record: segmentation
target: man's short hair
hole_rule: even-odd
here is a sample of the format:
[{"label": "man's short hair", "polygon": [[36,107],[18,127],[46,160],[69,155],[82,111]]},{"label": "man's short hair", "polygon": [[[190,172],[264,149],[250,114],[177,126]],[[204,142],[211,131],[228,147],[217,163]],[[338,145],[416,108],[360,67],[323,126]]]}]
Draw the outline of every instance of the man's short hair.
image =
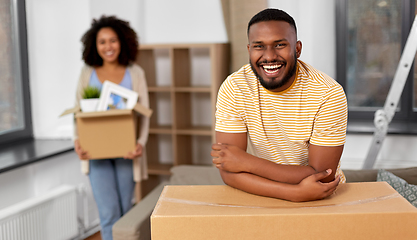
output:
[{"label": "man's short hair", "polygon": [[293,27],[294,27],[296,35],[297,35],[297,30],[295,22],[293,18],[288,14],[284,11],[277,9],[272,8],[268,8],[261,11],[254,16],[252,18],[249,22],[248,24],[247,33],[249,36],[249,30],[252,25],[259,22],[272,21],[284,21],[288,23]]}]

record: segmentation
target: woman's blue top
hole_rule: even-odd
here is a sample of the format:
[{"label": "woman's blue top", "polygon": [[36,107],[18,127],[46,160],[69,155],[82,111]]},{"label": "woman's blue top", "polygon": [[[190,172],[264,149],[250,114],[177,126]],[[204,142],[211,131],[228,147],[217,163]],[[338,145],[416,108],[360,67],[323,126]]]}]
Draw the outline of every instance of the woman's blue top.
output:
[{"label": "woman's blue top", "polygon": [[[127,68],[124,75],[124,76],[122,80],[119,84],[121,86],[129,89],[132,90],[132,81],[130,73],[129,72]],[[100,89],[101,91],[103,85],[98,78],[98,77],[96,72],[94,68],[89,81],[89,86],[96,87]]]}]

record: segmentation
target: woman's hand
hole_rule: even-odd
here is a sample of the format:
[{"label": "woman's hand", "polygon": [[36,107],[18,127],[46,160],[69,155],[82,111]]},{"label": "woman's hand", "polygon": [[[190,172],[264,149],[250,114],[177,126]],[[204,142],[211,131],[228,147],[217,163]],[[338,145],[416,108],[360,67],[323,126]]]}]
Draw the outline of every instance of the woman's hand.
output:
[{"label": "woman's hand", "polygon": [[136,158],[141,156],[143,152],[143,146],[139,143],[138,142],[134,150],[127,153],[124,157],[126,159],[132,159],[132,160]]},{"label": "woman's hand", "polygon": [[87,151],[83,150],[80,145],[80,144],[78,139],[74,141],[74,149],[78,156],[80,160],[89,160],[90,158],[90,157]]}]

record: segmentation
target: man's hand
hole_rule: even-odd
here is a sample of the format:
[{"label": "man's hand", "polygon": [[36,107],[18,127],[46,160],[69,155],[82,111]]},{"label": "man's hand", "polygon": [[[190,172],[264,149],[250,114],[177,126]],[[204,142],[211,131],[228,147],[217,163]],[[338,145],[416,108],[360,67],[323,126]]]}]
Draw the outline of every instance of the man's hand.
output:
[{"label": "man's hand", "polygon": [[244,172],[248,171],[249,167],[246,163],[244,155],[247,155],[247,153],[238,147],[233,145],[217,143],[212,145],[211,155],[213,158],[213,164],[219,169],[230,172]]},{"label": "man's hand", "polygon": [[322,199],[331,195],[336,189],[338,185],[340,180],[340,176],[336,177],[333,181],[326,183],[319,181],[327,177],[331,174],[332,170],[328,168],[328,170],[311,175],[301,181],[297,186],[297,190],[294,199],[291,200],[297,202],[316,200]]},{"label": "man's hand", "polygon": [[87,151],[83,150],[80,145],[80,144],[78,139],[74,141],[74,149],[78,156],[80,160],[89,160],[90,158],[90,157]]},{"label": "man's hand", "polygon": [[139,143],[138,142],[134,150],[127,153],[124,157],[126,159],[132,159],[132,160],[142,155],[143,151],[143,146]]}]

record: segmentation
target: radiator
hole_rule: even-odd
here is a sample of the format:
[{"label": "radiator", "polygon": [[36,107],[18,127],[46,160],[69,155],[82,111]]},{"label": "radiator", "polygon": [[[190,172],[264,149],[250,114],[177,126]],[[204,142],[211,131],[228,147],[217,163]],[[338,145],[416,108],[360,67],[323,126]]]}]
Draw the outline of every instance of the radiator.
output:
[{"label": "radiator", "polygon": [[15,204],[0,211],[0,240],[62,240],[75,238],[78,234],[77,217],[77,204],[76,187],[66,185],[55,189],[41,196],[32,198],[19,203]]}]

